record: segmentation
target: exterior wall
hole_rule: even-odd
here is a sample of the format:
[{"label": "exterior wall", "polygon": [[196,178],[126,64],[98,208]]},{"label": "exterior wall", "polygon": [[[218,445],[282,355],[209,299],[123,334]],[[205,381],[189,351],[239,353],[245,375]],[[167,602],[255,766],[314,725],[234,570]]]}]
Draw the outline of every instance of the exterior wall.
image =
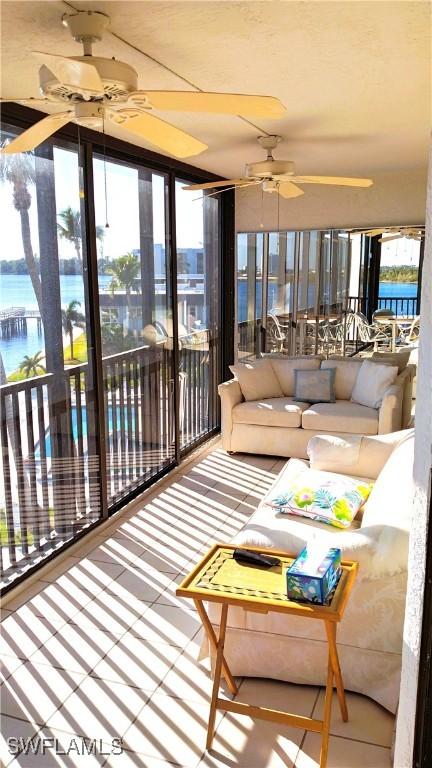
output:
[{"label": "exterior wall", "polygon": [[421,633],[423,596],[425,577],[425,558],[427,537],[430,484],[430,476],[432,465],[432,267],[432,146],[431,148],[428,186],[427,225],[421,301],[422,313],[419,354],[419,368],[417,380],[414,477],[416,490],[411,529],[408,574],[407,608],[405,617],[401,688],[394,764],[396,768],[411,768],[412,762]]},{"label": "exterior wall", "polygon": [[[427,174],[426,168],[407,172],[385,173],[374,175],[374,184],[371,188],[361,189],[315,185],[303,185],[304,196],[289,200],[279,199],[279,230],[295,230],[358,227],[377,225],[423,224],[425,217]],[[261,188],[237,189],[236,196],[236,232],[277,231],[278,213],[277,194],[261,193]]]}]

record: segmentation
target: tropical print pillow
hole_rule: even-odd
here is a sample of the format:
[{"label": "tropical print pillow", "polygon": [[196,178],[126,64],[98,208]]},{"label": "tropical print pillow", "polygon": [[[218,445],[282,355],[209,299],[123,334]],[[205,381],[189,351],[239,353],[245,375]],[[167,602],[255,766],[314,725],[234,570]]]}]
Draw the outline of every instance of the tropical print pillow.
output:
[{"label": "tropical print pillow", "polygon": [[349,527],[360,509],[369,497],[373,484],[343,476],[316,470],[307,470],[295,480],[291,481],[289,489],[279,493],[268,501],[271,507],[279,512],[297,515],[309,518],[341,528]]}]

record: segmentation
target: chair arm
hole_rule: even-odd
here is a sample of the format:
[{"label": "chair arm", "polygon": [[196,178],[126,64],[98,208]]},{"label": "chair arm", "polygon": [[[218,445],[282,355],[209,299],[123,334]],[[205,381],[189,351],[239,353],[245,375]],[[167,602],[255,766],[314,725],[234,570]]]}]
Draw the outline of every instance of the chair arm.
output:
[{"label": "chair arm", "polygon": [[218,391],[221,401],[221,422],[222,444],[223,450],[230,451],[232,427],[232,409],[243,400],[243,398],[239,383],[235,378],[223,383],[218,386]]},{"label": "chair arm", "polygon": [[[308,444],[308,452],[310,459],[310,465],[312,469],[338,473],[358,477],[376,479],[396,446],[403,440],[412,435],[412,430],[405,430],[382,435],[371,436],[347,435],[336,437],[332,435],[317,435],[311,438]],[[351,457],[351,461],[347,461],[347,450]],[[357,457],[355,451],[356,446],[358,448]]]},{"label": "chair arm", "polygon": [[382,402],[379,411],[379,415],[378,434],[384,434],[394,432],[400,430],[402,426],[402,410],[404,389],[402,384],[394,384],[388,387],[384,394]]}]

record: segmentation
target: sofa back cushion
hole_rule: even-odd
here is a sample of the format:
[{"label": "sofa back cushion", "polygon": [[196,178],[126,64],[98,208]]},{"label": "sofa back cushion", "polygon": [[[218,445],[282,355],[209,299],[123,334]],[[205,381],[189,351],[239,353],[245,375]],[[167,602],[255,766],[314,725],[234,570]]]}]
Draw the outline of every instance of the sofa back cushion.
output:
[{"label": "sofa back cushion", "polygon": [[409,348],[397,352],[377,351],[373,353],[371,359],[375,362],[386,364],[394,366],[398,366],[398,372],[401,373],[405,369],[409,362],[411,353],[411,349]]},{"label": "sofa back cushion", "polygon": [[367,502],[364,507],[362,523],[362,528],[373,526],[389,526],[409,531],[414,490],[413,472],[414,450],[414,434],[409,432],[407,438],[401,441],[393,451],[380,473],[377,479]]},{"label": "sofa back cushion", "polygon": [[283,397],[283,393],[276,375],[268,358],[262,358],[231,366],[230,369],[238,381],[245,401],[254,401],[263,399]]},{"label": "sofa back cushion", "polygon": [[381,405],[386,389],[393,384],[398,374],[398,370],[397,366],[393,366],[375,363],[367,359],[362,362],[352,393],[351,398],[352,402],[372,408],[378,409]]},{"label": "sofa back cushion", "polygon": [[283,357],[276,357],[264,358],[270,361],[278,380],[284,396],[293,398],[295,390],[295,370],[319,370],[322,359],[322,356],[305,356],[291,357],[287,356]]},{"label": "sofa back cushion", "polygon": [[321,364],[321,369],[334,369],[335,373],[334,386],[335,396],[337,400],[350,400],[360,367],[363,361],[359,359],[339,358],[334,357],[327,360],[323,360]]}]

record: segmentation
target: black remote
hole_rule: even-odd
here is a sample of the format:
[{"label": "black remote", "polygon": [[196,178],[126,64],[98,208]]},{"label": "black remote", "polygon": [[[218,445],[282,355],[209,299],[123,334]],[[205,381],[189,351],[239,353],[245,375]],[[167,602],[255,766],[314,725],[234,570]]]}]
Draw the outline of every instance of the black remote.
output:
[{"label": "black remote", "polygon": [[244,564],[251,565],[263,568],[270,568],[279,565],[281,561],[278,558],[245,549],[238,548],[233,551],[233,558],[238,562]]}]

